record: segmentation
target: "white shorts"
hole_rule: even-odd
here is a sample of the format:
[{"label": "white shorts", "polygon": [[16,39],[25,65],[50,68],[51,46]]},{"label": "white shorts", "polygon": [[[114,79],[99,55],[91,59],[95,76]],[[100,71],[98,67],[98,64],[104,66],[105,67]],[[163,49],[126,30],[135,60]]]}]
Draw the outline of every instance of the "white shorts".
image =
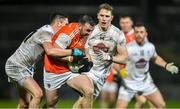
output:
[{"label": "white shorts", "polygon": [[72,78],[77,76],[81,74],[75,73],[69,72],[71,71],[62,74],[58,74],[47,72],[44,68],[44,88],[51,91],[51,90],[55,90],[60,88],[63,84],[65,84],[67,80],[72,79]]},{"label": "white shorts", "polygon": [[113,81],[111,82],[106,81],[104,85],[103,86],[102,90],[105,91],[112,93],[117,92],[118,88],[118,87],[117,83]]},{"label": "white shorts", "polygon": [[17,83],[21,86],[23,85],[24,81],[27,77],[33,77],[34,73],[34,67],[32,66],[28,67],[20,65],[19,65],[16,63],[9,60],[7,60],[5,67],[6,73],[8,76],[9,83],[10,82]]},{"label": "white shorts", "polygon": [[106,79],[106,76],[103,70],[102,72],[96,71],[91,69],[88,73],[82,73],[88,76],[89,78],[93,80],[94,86],[94,96],[96,99],[99,95],[102,89]]},{"label": "white shorts", "polygon": [[[158,89],[154,83],[153,82],[152,80],[151,82],[147,82],[143,84],[143,88],[141,85],[141,88],[137,89],[139,88],[136,88],[132,89],[134,88],[129,88],[124,85],[122,87],[121,85],[118,96],[119,101],[121,99],[122,100],[129,101],[127,102],[131,101],[131,99],[136,95],[134,94],[138,94],[140,91],[142,94],[142,95],[146,96],[151,94],[158,90]],[[137,84],[139,83],[136,84],[134,84],[132,85],[139,86]]]}]

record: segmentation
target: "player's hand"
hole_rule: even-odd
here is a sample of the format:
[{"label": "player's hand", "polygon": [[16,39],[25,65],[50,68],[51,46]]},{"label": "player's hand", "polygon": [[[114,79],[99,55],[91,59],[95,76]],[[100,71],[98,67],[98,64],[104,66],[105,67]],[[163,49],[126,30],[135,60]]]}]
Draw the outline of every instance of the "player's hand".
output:
[{"label": "player's hand", "polygon": [[73,49],[72,50],[72,54],[70,55],[75,56],[83,56],[84,55],[82,51],[76,48],[75,48]]},{"label": "player's hand", "polygon": [[100,60],[108,61],[112,61],[112,56],[108,55],[110,54],[108,53],[103,52],[105,51],[99,50],[99,54]]},{"label": "player's hand", "polygon": [[166,67],[165,67],[167,71],[171,72],[173,74],[177,74],[179,70],[177,66],[175,66],[173,62],[171,63],[167,63]]},{"label": "player's hand", "polygon": [[120,72],[119,72],[121,77],[123,78],[127,78],[128,74],[126,69],[125,68],[121,68]]},{"label": "player's hand", "polygon": [[83,56],[73,56],[73,60],[72,63],[75,63],[79,65],[83,65],[88,63],[88,58],[87,58]]},{"label": "player's hand", "polygon": [[78,72],[80,73],[83,72],[89,72],[93,65],[93,62],[90,61],[85,64],[84,65],[84,66],[80,68]]}]

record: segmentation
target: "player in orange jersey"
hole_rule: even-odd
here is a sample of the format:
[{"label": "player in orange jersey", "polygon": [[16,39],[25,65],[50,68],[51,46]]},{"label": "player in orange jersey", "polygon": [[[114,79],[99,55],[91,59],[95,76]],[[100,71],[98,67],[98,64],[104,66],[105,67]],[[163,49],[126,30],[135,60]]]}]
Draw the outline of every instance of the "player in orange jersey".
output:
[{"label": "player in orange jersey", "polygon": [[[83,50],[84,52],[84,46],[87,38],[93,29],[95,24],[93,20],[90,16],[84,15],[79,21],[78,23],[70,23],[70,24],[63,27],[53,36],[52,40],[52,44],[54,47],[62,49],[63,51],[61,52],[64,56],[58,60],[57,60],[46,55],[45,54],[44,63],[44,84],[46,95],[46,107],[49,108],[55,108],[56,104],[58,101],[58,90],[62,85],[66,83],[71,87],[77,90],[77,88],[75,87],[80,87],[84,84],[79,84],[79,83],[75,81],[73,83],[73,78],[78,76],[80,75],[79,72],[88,71],[92,66],[92,62],[88,62],[88,59],[83,57],[84,55]],[[79,64],[86,64],[77,71],[78,73],[75,73],[71,71],[68,65],[69,62],[73,62]],[[81,94],[85,94],[80,90],[78,90]],[[83,90],[85,92],[88,92],[88,90]]]}]

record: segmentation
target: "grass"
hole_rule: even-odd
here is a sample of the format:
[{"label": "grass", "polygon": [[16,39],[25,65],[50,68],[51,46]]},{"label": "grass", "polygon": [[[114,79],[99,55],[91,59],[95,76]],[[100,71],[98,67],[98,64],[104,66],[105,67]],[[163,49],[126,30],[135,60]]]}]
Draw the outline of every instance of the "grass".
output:
[{"label": "grass", "polygon": [[[2,109],[7,108],[16,108],[18,102],[16,101],[4,100],[0,100],[0,108],[4,108]],[[57,107],[58,108],[71,108],[73,104],[75,101],[71,100],[59,100]],[[167,108],[180,108],[180,101],[168,101],[167,104]],[[94,104],[93,108],[99,108],[99,103],[97,100]],[[133,108],[134,102],[133,100],[129,105],[128,108]],[[148,108],[148,106],[146,103],[145,108]],[[42,102],[40,107],[42,107],[42,103],[43,104]]]}]

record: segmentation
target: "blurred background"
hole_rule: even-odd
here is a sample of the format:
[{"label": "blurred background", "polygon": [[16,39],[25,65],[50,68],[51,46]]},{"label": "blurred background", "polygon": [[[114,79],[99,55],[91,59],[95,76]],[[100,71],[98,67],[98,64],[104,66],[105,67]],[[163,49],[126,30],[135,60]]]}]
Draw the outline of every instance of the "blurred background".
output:
[{"label": "blurred background", "polygon": [[[60,12],[64,13],[69,16],[70,22],[77,21],[80,15],[87,14],[96,17],[98,6],[102,3],[108,3],[114,6],[114,17],[113,24],[119,28],[119,16],[124,15],[129,15],[133,18],[134,22],[139,21],[143,21],[148,25],[149,29],[149,40],[155,44],[157,51],[163,58],[169,62],[173,61],[176,65],[180,67],[180,30],[180,0],[93,0],[55,0],[0,0],[0,64],[0,100],[17,100],[18,96],[14,86],[8,83],[6,74],[4,69],[6,60],[17,48],[21,43],[22,40],[32,31],[40,27],[45,24],[48,24],[51,13],[56,12]],[[150,70],[152,76],[156,84],[159,88],[163,95],[166,100],[180,101],[180,93],[179,95],[180,87],[180,74],[172,75],[165,70],[157,66],[152,64]],[[77,94],[65,85],[60,91],[60,95],[62,99],[77,99]],[[36,78],[42,86],[42,63],[40,63],[37,71]]]}]

